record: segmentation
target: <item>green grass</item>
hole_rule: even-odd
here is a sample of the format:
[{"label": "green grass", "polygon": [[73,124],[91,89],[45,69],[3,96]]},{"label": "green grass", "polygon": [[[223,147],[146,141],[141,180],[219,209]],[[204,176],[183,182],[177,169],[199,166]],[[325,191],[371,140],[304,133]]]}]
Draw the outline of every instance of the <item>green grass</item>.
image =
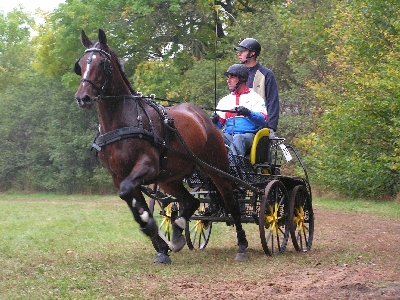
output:
[{"label": "green grass", "polygon": [[[174,288],[170,283],[172,278],[187,278],[202,282],[237,279],[238,273],[243,279],[274,278],[277,272],[316,265],[321,258],[311,258],[303,255],[302,260],[290,245],[284,255],[271,258],[263,254],[258,235],[258,227],[253,224],[244,224],[249,241],[250,262],[244,264],[235,262],[236,244],[234,227],[227,227],[224,223],[214,224],[211,239],[205,251],[191,251],[186,248],[179,253],[170,255],[173,261],[172,266],[151,266],[155,253],[148,238],[141,233],[126,204],[116,196],[68,196],[52,194],[0,194],[0,234],[1,238],[0,251],[0,299],[149,299],[169,297]],[[365,201],[343,201],[319,198],[314,200],[316,209],[325,209],[344,210],[385,215],[399,219],[400,204],[391,203],[376,203]],[[330,261],[343,260],[343,254],[327,253],[322,256],[329,257]],[[187,299],[184,294],[173,299]]]},{"label": "green grass", "polygon": [[400,203],[396,202],[382,202],[367,200],[338,199],[327,198],[323,197],[320,197],[312,200],[315,208],[321,208],[331,210],[344,211],[348,212],[363,213],[368,213],[380,216],[387,218],[393,218],[400,219]]}]

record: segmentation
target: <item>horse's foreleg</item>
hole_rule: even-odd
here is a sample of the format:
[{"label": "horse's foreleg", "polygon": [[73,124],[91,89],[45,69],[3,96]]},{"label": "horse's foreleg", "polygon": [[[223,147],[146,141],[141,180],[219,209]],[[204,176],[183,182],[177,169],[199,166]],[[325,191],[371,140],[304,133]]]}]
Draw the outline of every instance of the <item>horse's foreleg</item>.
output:
[{"label": "horse's foreleg", "polygon": [[154,261],[155,264],[163,263],[166,264],[170,264],[171,260],[168,254],[170,247],[166,239],[159,231],[159,229],[155,220],[148,208],[148,206],[144,198],[139,189],[139,190],[131,200],[126,200],[127,203],[133,215],[134,219],[138,222],[140,226],[140,230],[150,238],[154,248],[158,253],[155,258]]},{"label": "horse's foreleg", "polygon": [[189,193],[183,185],[181,181],[173,183],[168,183],[168,185],[164,185],[160,184],[160,187],[167,193],[179,199],[180,207],[180,212],[179,216],[172,225],[173,233],[172,241],[173,243],[173,252],[179,252],[186,244],[186,240],[182,233],[186,226],[186,223],[197,209],[198,209],[199,205],[199,200]]},{"label": "horse's foreleg", "polygon": [[150,176],[156,172],[156,170],[143,162],[144,163],[137,163],[131,172],[129,176],[122,181],[119,186],[119,194],[120,198],[126,201],[133,214],[135,221],[138,222],[141,228],[145,234],[152,238],[157,235],[158,229],[157,225],[150,211],[141,191],[140,183],[148,181]]},{"label": "horse's foreleg", "polygon": [[140,225],[140,230],[150,238],[155,249],[158,253],[154,261],[156,264],[161,263],[168,264],[172,262],[168,255],[171,245],[169,245],[167,240],[160,231],[152,214],[149,210],[148,206],[143,195],[139,184],[134,185],[134,182],[138,182],[138,180],[134,180],[127,178],[120,183],[120,198],[126,201],[132,213],[135,220]]}]

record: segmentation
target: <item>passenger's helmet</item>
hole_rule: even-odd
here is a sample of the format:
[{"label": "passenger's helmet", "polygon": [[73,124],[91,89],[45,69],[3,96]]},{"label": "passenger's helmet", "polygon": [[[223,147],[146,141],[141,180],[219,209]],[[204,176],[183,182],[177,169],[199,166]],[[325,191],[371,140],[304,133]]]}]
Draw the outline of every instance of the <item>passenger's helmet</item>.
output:
[{"label": "passenger's helmet", "polygon": [[239,43],[239,45],[233,48],[237,51],[240,51],[247,50],[255,52],[257,57],[259,55],[261,50],[261,46],[259,42],[256,39],[252,38],[247,38],[245,39]]},{"label": "passenger's helmet", "polygon": [[226,76],[230,75],[232,76],[236,76],[246,82],[249,76],[249,72],[247,67],[242,64],[232,64],[224,74]]}]

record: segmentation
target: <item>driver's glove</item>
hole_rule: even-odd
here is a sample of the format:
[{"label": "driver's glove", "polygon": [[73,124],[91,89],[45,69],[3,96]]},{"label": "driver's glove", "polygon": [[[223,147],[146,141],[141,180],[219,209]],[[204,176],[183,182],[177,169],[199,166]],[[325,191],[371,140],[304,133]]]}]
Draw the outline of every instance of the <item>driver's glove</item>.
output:
[{"label": "driver's glove", "polygon": [[250,116],[251,112],[249,109],[243,106],[237,106],[236,108],[235,106],[235,111],[239,114],[237,115],[242,115],[246,117]]},{"label": "driver's glove", "polygon": [[210,118],[214,125],[218,124],[219,119],[219,115],[215,112],[210,116]]}]

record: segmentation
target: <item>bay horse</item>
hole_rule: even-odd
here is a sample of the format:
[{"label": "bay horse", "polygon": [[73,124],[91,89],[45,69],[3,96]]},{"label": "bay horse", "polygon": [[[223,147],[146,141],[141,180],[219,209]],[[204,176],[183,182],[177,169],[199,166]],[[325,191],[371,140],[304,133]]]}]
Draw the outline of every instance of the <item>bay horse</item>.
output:
[{"label": "bay horse", "polygon": [[[241,222],[238,202],[234,195],[231,181],[219,175],[218,170],[229,172],[229,160],[222,136],[205,111],[194,105],[185,103],[170,107],[164,107],[134,90],[124,72],[116,54],[107,44],[106,32],[100,29],[98,33],[98,41],[91,41],[82,29],[81,42],[86,49],[81,58],[76,61],[74,70],[82,78],[74,98],[81,109],[90,109],[95,103],[99,122],[99,136],[94,143],[101,161],[111,175],[115,185],[119,190],[119,197],[127,203],[142,232],[148,236],[157,252],[154,263],[170,264],[169,251],[178,252],[185,246],[186,240],[182,233],[189,219],[199,206],[199,200],[189,193],[183,183],[184,178],[193,172],[196,166],[210,177],[224,200],[225,206],[232,217],[236,228],[238,249],[235,260],[246,261],[248,257],[246,249],[248,244]],[[172,225],[173,231],[172,242],[168,241],[160,231],[143,195],[142,185],[148,185],[156,182],[164,192],[175,197],[179,201],[181,208],[179,216]],[[192,156],[219,170],[198,166]]]}]

